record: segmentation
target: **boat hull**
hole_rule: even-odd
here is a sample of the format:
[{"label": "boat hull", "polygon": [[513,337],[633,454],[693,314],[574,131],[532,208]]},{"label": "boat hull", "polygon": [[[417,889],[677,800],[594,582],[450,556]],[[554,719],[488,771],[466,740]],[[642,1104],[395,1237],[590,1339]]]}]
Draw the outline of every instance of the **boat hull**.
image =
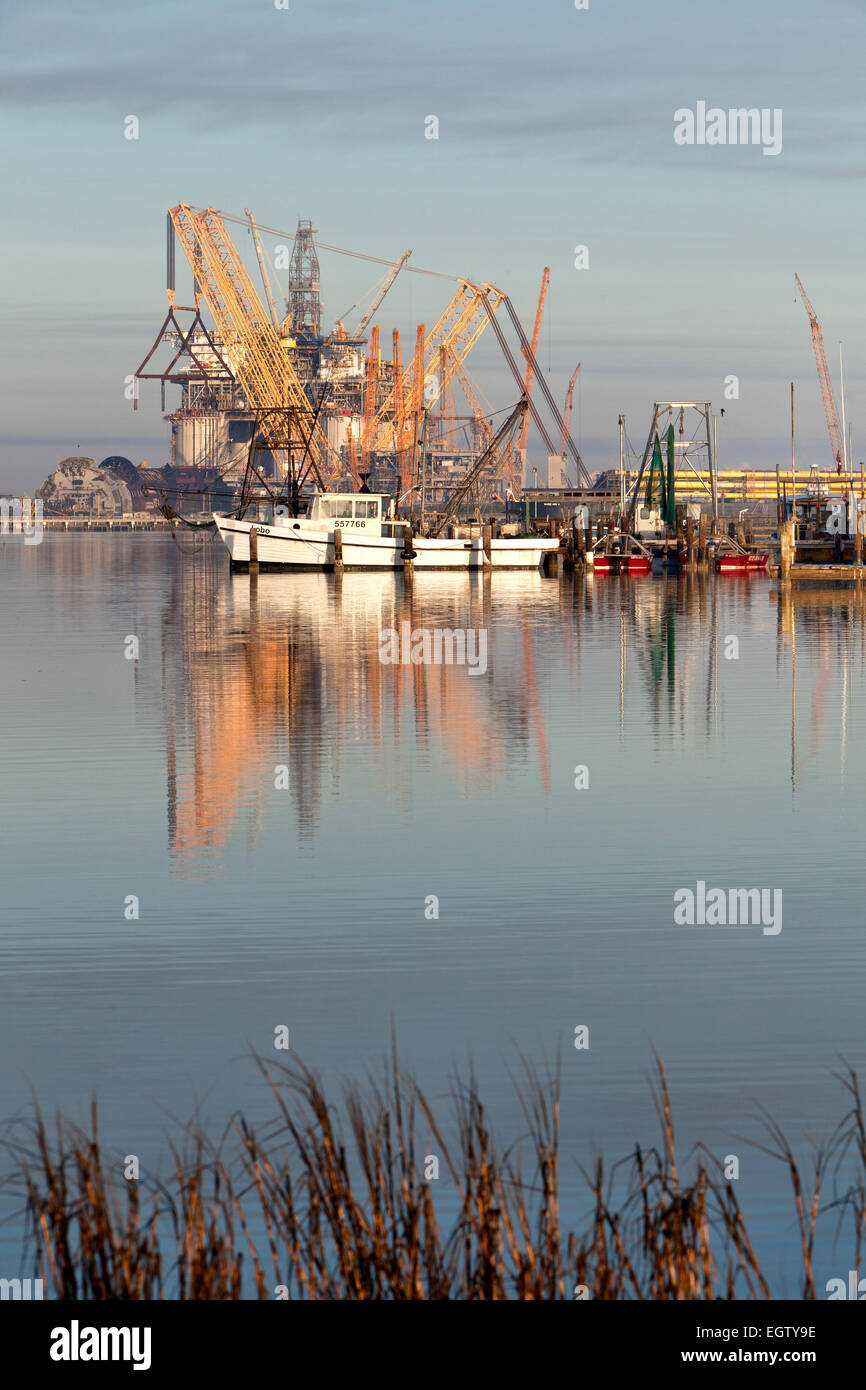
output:
[{"label": "boat hull", "polygon": [[623,574],[632,576],[650,573],[652,566],[651,558],[637,555],[623,556],[615,555],[611,556],[595,554],[591,568],[593,573],[600,574]]},{"label": "boat hull", "polygon": [[751,553],[747,555],[733,554],[723,554],[716,557],[715,562],[716,572],[721,573],[761,572],[766,570],[769,560],[769,552]]},{"label": "boat hull", "polygon": [[[264,525],[216,515],[216,526],[234,565],[245,566],[250,564],[250,531],[255,530],[257,537],[257,560],[261,568],[331,569],[335,565],[334,532],[304,528],[302,524]],[[486,567],[516,569],[539,569],[545,555],[558,548],[558,540],[534,536],[491,540],[489,560],[481,538],[461,539],[412,538],[414,570],[437,569],[482,569]],[[343,566],[347,569],[401,569],[405,562],[403,539],[382,535],[354,533],[341,529]]]}]

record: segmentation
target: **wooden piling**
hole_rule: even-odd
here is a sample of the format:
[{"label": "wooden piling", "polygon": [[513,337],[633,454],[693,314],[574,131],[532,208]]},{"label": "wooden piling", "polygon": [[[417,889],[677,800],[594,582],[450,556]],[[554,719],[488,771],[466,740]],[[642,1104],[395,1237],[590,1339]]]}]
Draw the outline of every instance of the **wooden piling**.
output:
[{"label": "wooden piling", "polygon": [[574,527],[571,525],[561,537],[562,561],[562,572],[573,571],[575,566],[575,546]]},{"label": "wooden piling", "polygon": [[336,573],[343,573],[342,528],[336,527],[334,533],[334,569]]},{"label": "wooden piling", "polygon": [[403,529],[403,550],[402,555],[404,575],[408,578],[414,578],[414,563],[415,553],[413,545],[413,531],[411,525],[406,525]]},{"label": "wooden piling", "polygon": [[492,529],[490,525],[485,525],[482,529],[482,538],[483,564],[484,568],[488,568],[492,567]]},{"label": "wooden piling", "polygon": [[795,548],[794,535],[794,521],[785,521],[779,529],[780,549],[780,578],[789,578],[793,561]]},{"label": "wooden piling", "polygon": [[708,558],[707,555],[707,542],[709,527],[709,518],[702,514],[699,519],[698,550],[697,562],[699,567],[706,567]]},{"label": "wooden piling", "polygon": [[685,539],[687,562],[688,569],[693,569],[696,561],[694,538],[694,521],[692,517],[688,516],[685,521]]},{"label": "wooden piling", "polygon": [[258,571],[259,564],[258,555],[258,532],[252,526],[249,533],[249,562],[250,570],[254,572]]}]

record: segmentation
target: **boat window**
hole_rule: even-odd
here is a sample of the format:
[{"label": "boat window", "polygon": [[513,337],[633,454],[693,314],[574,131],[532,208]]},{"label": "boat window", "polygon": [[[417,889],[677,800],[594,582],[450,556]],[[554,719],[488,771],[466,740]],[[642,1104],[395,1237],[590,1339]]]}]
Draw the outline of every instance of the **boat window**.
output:
[{"label": "boat window", "polygon": [[326,518],[350,518],[352,514],[352,499],[348,497],[345,501],[341,499],[324,499],[320,499],[319,516]]},{"label": "boat window", "polygon": [[355,517],[375,518],[377,514],[378,503],[374,500],[359,500],[355,499]]}]

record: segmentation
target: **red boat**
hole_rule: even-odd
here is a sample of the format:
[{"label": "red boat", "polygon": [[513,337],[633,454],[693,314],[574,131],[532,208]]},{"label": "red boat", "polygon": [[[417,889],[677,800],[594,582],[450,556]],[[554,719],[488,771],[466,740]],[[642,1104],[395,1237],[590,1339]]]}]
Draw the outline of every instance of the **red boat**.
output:
[{"label": "red boat", "polygon": [[723,552],[715,557],[715,568],[718,573],[730,572],[765,571],[769,561],[769,552],[755,553],[745,553]]},{"label": "red boat", "polygon": [[649,574],[652,568],[652,554],[631,534],[626,534],[610,525],[607,534],[599,537],[592,549],[592,569],[597,573],[634,575]]}]

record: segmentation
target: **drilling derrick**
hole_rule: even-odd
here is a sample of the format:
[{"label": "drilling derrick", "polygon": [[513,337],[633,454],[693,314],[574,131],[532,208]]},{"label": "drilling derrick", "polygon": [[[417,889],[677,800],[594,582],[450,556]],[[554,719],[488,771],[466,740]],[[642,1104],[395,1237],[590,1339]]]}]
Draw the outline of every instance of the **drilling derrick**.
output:
[{"label": "drilling derrick", "polygon": [[319,263],[314,241],[315,229],[309,219],[299,219],[290,263],[288,287],[287,311],[290,315],[293,336],[319,339],[320,335],[321,312]]}]

